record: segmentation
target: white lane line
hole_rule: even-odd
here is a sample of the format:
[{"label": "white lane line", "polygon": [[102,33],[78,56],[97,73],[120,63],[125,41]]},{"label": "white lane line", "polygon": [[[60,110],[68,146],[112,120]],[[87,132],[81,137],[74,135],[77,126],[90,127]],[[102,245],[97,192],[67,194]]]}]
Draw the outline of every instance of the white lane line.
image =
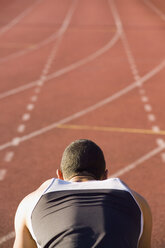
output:
[{"label": "white lane line", "polygon": [[52,42],[61,36],[62,36],[63,33],[66,28],[67,22],[70,15],[71,14],[72,14],[73,9],[70,9],[68,13],[67,11],[66,17],[65,15],[64,21],[61,26],[59,30],[49,37],[43,41],[37,44],[30,48],[26,49],[20,51],[7,56],[2,58],[0,58],[0,63],[2,63],[8,61],[8,60],[18,58],[16,57],[22,56],[32,51],[39,49],[48,44]]},{"label": "white lane line", "polygon": [[[77,118],[80,116],[82,116],[98,108],[103,106],[108,103],[113,101],[125,94],[129,92],[133,89],[137,87],[138,87],[137,82],[134,82],[134,83],[126,87],[122,90],[107,98],[106,98],[99,102],[94,105],[90,106],[90,107],[75,114],[75,115],[71,115],[69,118],[69,121],[71,121],[73,116],[73,118],[74,120],[76,115],[77,115],[76,119]],[[159,72],[160,70],[164,68],[165,64],[165,60],[155,68],[141,78],[141,82],[144,83]],[[0,145],[0,151],[1,151],[11,146],[15,145],[15,143],[13,140],[2,145]],[[152,130],[155,132],[160,132],[156,130],[160,128],[156,127],[152,127]],[[20,138],[16,138],[16,140],[19,139],[19,140],[18,144],[20,142]],[[57,125],[66,123],[67,122],[61,123],[57,124]],[[53,125],[52,123],[51,127]],[[36,131],[37,133],[39,132],[37,131]],[[57,126],[53,127],[54,128]],[[49,129],[48,130],[49,132]],[[17,145],[17,142],[16,143]]]},{"label": "white lane line", "polygon": [[31,101],[34,102],[38,101],[37,100],[37,96],[35,95],[31,97]]},{"label": "white lane line", "polygon": [[159,138],[157,139],[156,140],[157,145],[161,147],[165,145],[165,143],[163,139]]},{"label": "white lane line", "polygon": [[30,114],[29,113],[25,113],[24,115],[23,113],[22,120],[24,121],[28,121],[30,118]]},{"label": "white lane line", "polygon": [[[45,79],[45,73],[48,73],[48,71],[56,54],[58,46],[59,46],[59,41],[60,43],[62,35],[54,46],[48,59],[44,67],[44,69],[41,74],[40,80],[38,82],[39,84],[38,88],[35,89],[35,91],[36,93],[40,91],[40,90],[39,86],[42,87]],[[67,17],[67,21],[65,18],[64,22],[63,29],[62,27],[61,33],[63,34],[66,30],[69,24],[74,11],[76,6],[77,1],[75,0],[74,1],[71,6],[71,7],[68,12]],[[21,138],[20,137],[16,137],[11,141],[11,145],[13,146],[17,146],[20,144],[21,140]],[[30,119],[30,115],[29,113],[25,113],[22,117],[23,122],[24,121],[28,121]],[[20,125],[17,130],[19,132],[23,132],[25,128],[25,125]],[[34,105],[30,103],[30,104],[27,105],[27,110],[31,111],[34,107]],[[10,160],[8,155],[8,160],[11,161],[12,157],[12,155]],[[5,175],[3,175],[3,177],[1,176],[2,180],[3,180]],[[2,172],[1,170],[1,175],[2,175],[3,170]],[[37,90],[39,91],[36,91]]]},{"label": "white lane line", "polygon": [[[53,79],[61,76],[78,68],[92,61],[98,57],[102,55],[110,49],[111,49],[114,44],[119,40],[120,35],[119,31],[117,31],[111,41],[109,42],[104,46],[103,47],[92,54],[83,59],[80,60],[53,73],[48,75],[46,78],[45,82],[48,82]],[[36,86],[38,84],[38,80],[34,81],[33,81],[23,86],[10,90],[0,94],[0,100],[12,95],[14,95],[21,92],[29,89]]]},{"label": "white lane line", "polygon": [[24,124],[20,124],[17,129],[17,132],[22,133],[25,131],[26,126]]},{"label": "white lane line", "polygon": [[144,96],[141,97],[142,102],[148,102],[148,97]]},{"label": "white lane line", "polygon": [[152,126],[152,128],[153,132],[157,133],[160,132],[160,128],[157,126]]},{"label": "white lane line", "polygon": [[21,138],[20,137],[17,137],[13,138],[14,139],[10,142],[8,144],[10,143],[10,146],[18,146],[20,144],[21,140]]},{"label": "white lane line", "polygon": [[5,162],[9,162],[13,159],[14,155],[14,152],[12,151],[10,151],[6,153],[4,160]]},{"label": "white lane line", "polygon": [[[86,65],[84,64],[88,63],[97,58],[97,57],[102,55],[112,47],[119,39],[120,35],[119,31],[116,32],[116,33],[110,42],[109,42],[103,47],[94,53],[85,58],[70,65],[53,73],[48,75],[46,81],[48,82],[53,79],[61,76],[76,69],[81,66]],[[38,82],[38,80],[34,81],[33,81],[23,86],[4,92],[0,94],[0,100],[6,98],[6,97],[14,95],[29,89],[36,86]],[[151,72],[146,74],[147,77],[150,77],[150,73],[154,75],[155,74],[162,70],[165,66],[165,60],[163,60],[155,69],[151,70]],[[140,89],[140,94],[145,94],[145,93],[144,89]]]},{"label": "white lane line", "polygon": [[[140,77],[132,52],[129,45],[128,40],[125,33],[122,24],[122,20],[121,22],[120,16],[113,0],[109,1],[110,6],[111,4],[113,14],[114,14],[116,22],[120,23],[121,31],[122,31],[121,35],[121,39],[123,43],[124,48],[127,55],[128,61],[130,65],[130,68],[132,72],[134,78],[137,82],[140,87],[142,87],[143,86],[141,80],[139,79]],[[146,112],[150,112],[152,111],[152,107],[149,103],[145,103],[148,102],[148,98],[144,95],[145,91],[142,92],[142,89],[140,89],[140,92],[142,96],[142,101],[145,102],[144,107],[144,108]],[[152,129],[155,133],[159,132],[160,130],[158,126],[153,126]],[[148,118],[150,121],[154,121],[155,120],[155,116],[153,115],[149,115]]]},{"label": "white lane line", "polygon": [[2,28],[0,30],[0,36],[11,29],[12,28],[17,24],[18,24],[21,19],[22,19],[32,11],[36,6],[37,5],[44,0],[37,0],[33,5],[29,7],[24,11],[16,17],[8,24]]},{"label": "white lane line", "polygon": [[28,104],[27,106],[27,110],[31,111],[32,110],[34,109],[34,104]]},{"label": "white lane line", "polygon": [[111,6],[112,12],[112,13],[115,18],[116,26],[118,22],[120,25],[121,35],[121,39],[127,56],[131,71],[134,78],[134,80],[136,80],[139,84],[140,87],[141,85],[140,76],[136,65],[135,60],[133,56],[132,52],[130,48],[128,40],[124,31],[121,19],[117,9],[113,0],[109,1],[109,5]]},{"label": "white lane line", "polygon": [[163,162],[164,164],[165,162],[165,153],[163,153],[161,154],[161,158]]},{"label": "white lane line", "polygon": [[143,163],[154,156],[158,154],[165,149],[165,143],[163,147],[162,145],[160,148],[160,146],[154,149],[140,158],[136,160],[136,161],[122,169],[118,171],[112,175],[110,176],[113,177],[118,177],[124,175],[124,174],[129,172],[134,169],[139,165]]},{"label": "white lane line", "polygon": [[37,87],[38,86],[42,87],[44,83],[42,82],[46,80],[41,81],[43,80],[41,80],[37,83]]},{"label": "white lane line", "polygon": [[[20,138],[16,138],[14,140],[16,139],[16,142],[18,139],[18,143],[22,142],[37,136],[47,132],[57,127],[58,125],[67,123],[68,122],[78,118],[87,114],[117,99],[126,94],[137,87],[138,87],[138,83],[136,82],[134,82],[116,93],[110,96],[95,104],[90,106],[85,109],[67,117],[50,125],[46,127],[33,132],[31,134],[24,136]],[[141,82],[144,83],[159,71],[159,70],[157,69],[161,67],[156,67],[158,68],[155,68],[143,77],[141,78]],[[14,145],[12,140],[11,142],[8,142],[2,145],[0,145],[0,151],[1,151],[13,145]],[[153,130],[152,128],[153,132],[155,129]]]},{"label": "white lane line", "polygon": [[0,94],[0,100],[6,98],[6,97],[14,95],[20,92],[22,92],[26,90],[30,89],[36,86],[38,82],[38,80],[34,81],[33,81],[27,84],[20,87],[15,88]]},{"label": "white lane line", "polygon": [[0,238],[0,245],[1,245],[9,240],[14,238],[15,236],[15,232],[13,231],[4,236]]},{"label": "white lane line", "polygon": [[[114,46],[119,39],[120,35],[119,31],[117,31],[113,38],[112,38],[110,42],[108,42],[105,46],[98,50],[94,53],[81,60],[74,63],[53,73],[47,76],[47,80],[50,80],[56,78],[74,70],[92,61],[102,55]],[[0,97],[1,99],[1,95]]]},{"label": "white lane line", "polygon": [[[136,75],[134,75],[136,81],[139,81],[140,80],[140,76]],[[141,87],[141,84],[139,82],[139,87]]]},{"label": "white lane line", "polygon": [[150,104],[146,104],[145,103],[144,108],[146,112],[151,112],[152,110],[152,106]]},{"label": "white lane line", "polygon": [[4,57],[0,58],[0,63],[8,62],[9,61],[25,55],[36,50],[40,49],[45,46],[54,41],[61,35],[61,32],[60,34],[58,30],[57,32],[53,33],[53,35],[52,35],[43,41],[34,45],[32,45],[34,46],[26,49],[24,49],[22,50],[11,54]]},{"label": "white lane line", "polygon": [[153,114],[148,114],[148,120],[151,122],[155,121],[156,119],[155,115]]},{"label": "white lane line", "polygon": [[[36,94],[40,93],[41,88],[43,85],[46,78],[46,74],[47,74],[50,67],[56,54],[58,48],[62,37],[62,35],[61,35],[54,46],[48,58],[43,70],[42,71],[40,78],[37,83],[38,87],[34,89]],[[70,6],[72,6],[69,10],[67,16],[67,20],[65,17],[64,21],[64,25],[62,25],[61,32],[61,34],[65,34],[64,33],[68,27],[69,24],[74,11],[76,6],[76,1],[74,1],[72,5]],[[22,117],[23,122],[24,121],[28,121],[30,118],[31,117],[29,113],[25,113]],[[30,103],[29,103],[26,108],[28,111],[32,111],[34,108],[34,104]],[[25,129],[25,125],[21,124],[18,128],[17,131],[20,133],[24,131]],[[33,95],[33,99],[34,101],[34,97]],[[36,101],[36,98],[35,99]]]},{"label": "white lane line", "polygon": [[7,170],[5,169],[0,169],[0,181],[3,181],[5,176],[7,172]]},{"label": "white lane line", "polygon": [[34,45],[33,47],[26,49],[20,51],[7,56],[2,58],[0,58],[0,63],[2,63],[11,60],[9,59],[14,59],[18,57],[22,56],[32,51],[39,49],[48,44],[52,42],[61,36],[62,36],[63,33],[65,28],[66,28],[66,24],[69,16],[72,11],[71,9],[69,13],[67,11],[66,17],[65,15],[64,21],[61,26],[59,30],[43,41]]},{"label": "white lane line", "polygon": [[162,20],[165,21],[165,14],[152,3],[150,2],[152,1],[144,0],[142,1],[150,8],[158,15],[159,15]]}]

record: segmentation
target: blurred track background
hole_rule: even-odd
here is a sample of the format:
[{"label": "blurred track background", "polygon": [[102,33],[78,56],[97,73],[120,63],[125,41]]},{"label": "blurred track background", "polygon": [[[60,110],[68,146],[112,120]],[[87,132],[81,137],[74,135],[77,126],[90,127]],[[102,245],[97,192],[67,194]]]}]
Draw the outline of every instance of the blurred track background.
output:
[{"label": "blurred track background", "polygon": [[104,151],[110,176],[118,176],[146,198],[152,209],[153,219],[152,248],[165,248],[165,242],[165,144],[165,116],[164,112],[165,100],[165,24],[165,0],[11,0],[0,0],[0,7],[0,162],[0,184],[1,188],[0,199],[0,248],[12,247],[14,235],[13,228],[14,217],[17,206],[24,196],[34,190],[45,180],[56,176],[56,170],[59,166],[63,150],[73,140],[83,138],[91,139],[99,145]]}]

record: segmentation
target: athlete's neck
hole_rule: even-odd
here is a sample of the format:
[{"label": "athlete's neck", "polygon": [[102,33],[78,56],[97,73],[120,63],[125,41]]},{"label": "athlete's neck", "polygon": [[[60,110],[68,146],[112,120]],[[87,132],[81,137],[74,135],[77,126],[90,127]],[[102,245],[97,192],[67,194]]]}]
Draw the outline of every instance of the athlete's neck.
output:
[{"label": "athlete's neck", "polygon": [[69,181],[74,182],[83,182],[87,181],[96,180],[94,177],[90,176],[76,176],[72,177]]}]

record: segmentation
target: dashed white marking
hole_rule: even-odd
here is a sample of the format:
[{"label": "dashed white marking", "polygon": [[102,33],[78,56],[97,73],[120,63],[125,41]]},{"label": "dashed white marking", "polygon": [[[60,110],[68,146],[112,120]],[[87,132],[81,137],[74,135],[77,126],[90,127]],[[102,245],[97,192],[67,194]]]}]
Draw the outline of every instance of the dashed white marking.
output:
[{"label": "dashed white marking", "polygon": [[148,102],[148,97],[144,96],[141,97],[142,102]]},{"label": "dashed white marking", "polygon": [[[119,33],[116,33],[116,34],[111,42],[109,43],[104,47],[95,53],[94,53],[86,58],[72,64],[68,66],[53,73],[48,75],[47,78],[46,83],[53,82],[55,81],[51,81],[51,80],[59,77],[67,73],[72,71],[85,64],[88,63],[93,60],[107,51],[116,43],[119,38]],[[38,81],[33,81],[23,86],[10,90],[0,94],[0,100],[13,95],[17,94],[26,90],[32,88],[36,86]],[[160,64],[153,69],[142,77],[140,79],[142,83],[146,81],[151,78],[159,72],[165,67],[165,60],[163,60]],[[140,94],[145,94],[145,90],[144,89],[140,89]]]},{"label": "dashed white marking", "polygon": [[44,82],[41,80],[39,80],[37,84],[39,86],[43,86]]},{"label": "dashed white marking", "polygon": [[152,128],[153,132],[158,133],[160,132],[160,128],[157,126],[152,126]]},{"label": "dashed white marking", "polygon": [[[48,131],[52,129],[56,128],[57,125],[63,124],[80,117],[85,115],[92,111],[93,111],[117,99],[126,94],[137,87],[137,82],[134,82],[116,93],[107,98],[106,98],[99,102],[87,108],[65,118],[46,127],[36,131],[30,134],[25,137],[22,137],[23,140],[22,141],[32,138]],[[141,80],[143,83],[145,82],[158,72],[158,67],[157,67],[151,71],[143,77],[142,76]],[[13,144],[10,142],[8,142],[0,146],[0,150],[3,150],[11,146]],[[159,67],[160,69],[160,64]],[[165,66],[165,63],[164,64]]]},{"label": "dashed white marking", "polygon": [[152,1],[144,0],[143,0],[145,4],[151,8],[155,13],[159,15],[162,20],[165,20],[165,14],[152,3],[150,2]]},{"label": "dashed white marking", "polygon": [[[0,181],[4,180],[5,176],[7,172],[7,170],[5,169],[0,169]],[[1,240],[0,239],[0,241],[1,241]]]},{"label": "dashed white marking", "polygon": [[165,162],[165,153],[161,153],[161,158],[163,162],[164,164]]},{"label": "dashed white marking", "polygon": [[165,143],[163,139],[159,138],[157,139],[156,140],[157,145],[161,147],[165,145]]},{"label": "dashed white marking", "polygon": [[146,112],[151,112],[152,110],[152,106],[150,104],[146,104],[145,103],[144,108]]},{"label": "dashed white marking", "polygon": [[36,96],[32,96],[31,99],[32,102],[36,102],[38,97],[35,95]]},{"label": "dashed white marking", "polygon": [[0,245],[1,245],[9,240],[14,238],[15,236],[15,232],[13,232],[15,231],[11,232],[8,234],[0,238]]},{"label": "dashed white marking", "polygon": [[30,118],[30,114],[29,113],[25,113],[22,117],[22,120],[25,121],[29,120]]},{"label": "dashed white marking", "polygon": [[[115,21],[116,23],[120,23],[121,33],[121,39],[123,43],[124,48],[127,56],[130,67],[131,70],[135,80],[136,80],[138,86],[141,87],[143,86],[142,80],[139,79],[140,76],[136,65],[135,60],[134,58],[128,42],[126,35],[124,31],[120,17],[120,16],[114,2],[114,0],[109,1],[109,3],[111,6],[113,15],[115,16]],[[144,94],[146,92],[142,89],[139,89],[140,94],[143,95],[142,100],[143,102],[147,102],[148,100]],[[152,107],[150,104],[146,104],[145,103],[144,108],[146,112],[150,112],[152,111]],[[153,126],[152,129],[155,132],[160,132],[159,127],[155,126]],[[154,119],[155,121],[155,117],[154,115],[150,115],[148,118],[153,121]],[[136,163],[127,167],[126,170],[131,168],[132,170],[136,164]],[[122,170],[123,171],[126,169]]]},{"label": "dashed white marking", "polygon": [[148,114],[148,117],[149,121],[153,122],[154,120],[155,122],[156,118],[154,114]]},{"label": "dashed white marking", "polygon": [[14,152],[12,151],[10,151],[6,153],[4,160],[6,162],[11,162],[11,160],[12,160],[14,156]]},{"label": "dashed white marking", "polygon": [[18,146],[20,144],[21,138],[20,137],[16,137],[12,140],[11,145],[14,146]]},{"label": "dashed white marking", "polygon": [[34,109],[34,104],[28,104],[27,106],[27,110],[31,111],[32,110]]},{"label": "dashed white marking", "polygon": [[[140,80],[140,76],[136,75],[134,76],[136,81],[138,82]],[[139,83],[140,84],[138,84],[140,88],[142,84]]]},{"label": "dashed white marking", "polygon": [[[12,59],[14,59],[29,53],[30,52],[39,49],[48,44],[52,42],[56,39],[60,37],[64,32],[67,24],[73,13],[72,13],[75,6],[73,4],[72,6],[67,13],[63,22],[59,30],[51,35],[49,37],[42,41],[38,43],[27,49],[24,49],[20,51],[13,53],[5,57],[1,58],[0,59],[0,63],[2,63],[8,61]],[[76,2],[75,3],[76,5]]]},{"label": "dashed white marking", "polygon": [[[67,73],[76,69],[81,66],[85,65],[85,64],[90,62],[103,54],[107,51],[114,45],[116,44],[116,43],[119,39],[119,31],[116,32],[116,33],[110,42],[109,42],[103,47],[94,53],[81,60],[74,63],[66,67],[55,72],[51,74],[46,77],[47,80],[45,81],[49,82],[53,79],[61,76]],[[0,94],[0,99],[6,98],[6,97],[17,94],[18,93],[34,87],[37,85],[38,81],[34,81],[32,82],[31,82],[26,85],[16,88]],[[163,67],[165,66],[163,63]]]},{"label": "dashed white marking", "polygon": [[[75,0],[74,1],[72,4],[72,6],[67,14],[67,18],[65,18],[65,19],[62,26],[60,30],[60,31],[62,35],[66,30],[68,26],[74,11],[77,3],[77,1]],[[6,148],[6,147],[15,146],[19,145],[22,139],[22,138],[19,137],[15,137],[12,141],[7,143],[3,145],[0,145],[0,150],[2,150]],[[29,113],[25,113],[22,117],[23,120],[25,121],[29,120],[30,116],[30,114]],[[55,55],[55,53],[56,49],[53,49],[53,55]],[[37,90],[39,89],[40,91],[40,88],[37,88]],[[34,101],[34,97],[33,95],[33,99]],[[38,84],[38,81],[37,82]],[[35,83],[36,85],[36,82]],[[36,101],[36,98],[35,99]]]},{"label": "dashed white marking", "polygon": [[48,69],[47,71],[43,71],[44,76],[43,74],[40,79],[41,83],[41,86],[43,86],[44,82],[46,79],[46,74],[48,73]]},{"label": "dashed white marking", "polygon": [[138,76],[137,78],[135,75],[135,80],[137,81],[137,85],[140,89],[143,85],[143,83],[139,78],[141,77]]},{"label": "dashed white marking", "polygon": [[24,124],[20,124],[17,129],[17,130],[19,133],[23,133],[25,130],[26,126]]},{"label": "dashed white marking", "polygon": [[136,160],[136,161],[122,169],[115,173],[116,174],[111,175],[111,177],[117,177],[121,176],[137,167],[137,166],[141,164],[147,160],[158,154],[163,150],[165,149],[165,143],[164,146],[158,147],[155,149],[154,149],[140,158]]}]

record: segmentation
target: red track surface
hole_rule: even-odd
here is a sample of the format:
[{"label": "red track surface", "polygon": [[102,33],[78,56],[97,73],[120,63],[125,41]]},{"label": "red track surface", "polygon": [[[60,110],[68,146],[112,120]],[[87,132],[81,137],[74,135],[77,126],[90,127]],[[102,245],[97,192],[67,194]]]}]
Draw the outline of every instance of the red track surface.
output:
[{"label": "red track surface", "polygon": [[[143,195],[148,201],[151,207],[153,215],[153,225],[152,248],[165,248],[165,242],[165,161],[164,142],[165,129],[164,102],[165,52],[164,45],[165,37],[163,20],[165,7],[164,0],[125,0],[113,0],[81,0],[77,1],[69,0],[42,0],[38,1],[6,0],[1,2],[0,33],[0,101],[1,124],[0,133],[0,182],[1,188],[0,203],[0,248],[12,247],[13,239],[13,223],[15,211],[21,199],[47,179],[56,176],[55,172],[59,165],[62,153],[66,145],[75,139],[84,138],[92,139],[103,148],[110,174],[121,177],[129,186]],[[12,141],[15,137],[20,137],[18,146],[14,146]],[[129,169],[124,171],[123,167]],[[160,130],[159,134],[155,131]]]}]

